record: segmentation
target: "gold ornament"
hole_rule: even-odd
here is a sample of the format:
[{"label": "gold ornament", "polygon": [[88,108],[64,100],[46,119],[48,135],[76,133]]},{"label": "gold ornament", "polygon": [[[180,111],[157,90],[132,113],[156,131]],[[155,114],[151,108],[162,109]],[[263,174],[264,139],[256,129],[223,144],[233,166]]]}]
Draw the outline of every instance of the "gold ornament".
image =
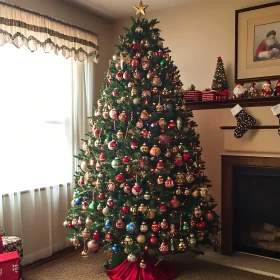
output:
[{"label": "gold ornament", "polygon": [[178,250],[181,251],[185,251],[186,249],[186,245],[183,240],[184,239],[180,239],[180,241],[178,245]]},{"label": "gold ornament", "polygon": [[187,183],[193,183],[195,179],[193,174],[189,172],[188,172],[186,176],[186,179]]},{"label": "gold ornament", "polygon": [[145,9],[149,6],[147,5],[143,5],[142,0],[140,0],[139,5],[133,5],[133,6],[136,11],[136,15],[140,14],[145,15]]},{"label": "gold ornament", "polygon": [[146,268],[146,264],[143,259],[142,261],[141,259],[140,266],[143,270],[144,269]]},{"label": "gold ornament", "polygon": [[146,239],[145,235],[141,234],[137,236],[137,241],[140,245],[141,244],[145,243]]},{"label": "gold ornament", "polygon": [[83,259],[87,259],[88,258],[88,254],[87,250],[84,249],[81,254],[81,255]]},{"label": "gold ornament", "polygon": [[152,219],[156,218],[155,217],[155,213],[156,214],[154,210],[150,209],[149,210],[147,216],[147,218]]}]

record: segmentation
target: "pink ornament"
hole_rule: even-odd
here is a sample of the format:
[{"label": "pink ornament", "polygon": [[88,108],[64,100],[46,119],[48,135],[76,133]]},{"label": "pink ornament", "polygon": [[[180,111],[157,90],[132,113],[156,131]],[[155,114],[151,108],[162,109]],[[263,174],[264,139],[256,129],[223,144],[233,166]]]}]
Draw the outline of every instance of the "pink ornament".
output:
[{"label": "pink ornament", "polygon": [[122,219],[119,219],[116,223],[116,228],[121,229],[122,229],[126,226],[125,225]]},{"label": "pink ornament", "polygon": [[125,80],[129,80],[131,77],[130,73],[127,71],[126,70],[123,74],[123,79]]},{"label": "pink ornament", "polygon": [[98,251],[100,246],[99,247],[99,243],[95,240],[92,240],[88,242],[87,245],[88,249],[90,252],[94,252]]},{"label": "pink ornament", "polygon": [[127,115],[125,111],[123,111],[119,116],[119,120],[122,122],[127,122],[128,119]]}]

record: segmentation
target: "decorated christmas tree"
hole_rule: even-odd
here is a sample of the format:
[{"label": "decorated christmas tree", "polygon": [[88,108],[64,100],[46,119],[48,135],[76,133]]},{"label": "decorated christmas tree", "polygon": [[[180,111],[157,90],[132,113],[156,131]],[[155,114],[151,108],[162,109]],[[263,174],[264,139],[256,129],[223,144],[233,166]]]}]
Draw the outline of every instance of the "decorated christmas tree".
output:
[{"label": "decorated christmas tree", "polygon": [[[169,48],[163,46],[163,40],[160,36],[160,30],[155,26],[159,23],[156,19],[148,20],[140,16],[136,19],[132,18],[132,25],[121,38],[116,52],[112,57],[94,113],[89,119],[92,129],[85,137],[83,147],[77,157],[80,161],[79,168],[75,175],[75,184],[72,205],[63,226],[70,228],[69,239],[75,247],[83,246],[82,256],[87,257],[89,251],[96,252],[103,247],[114,256],[119,254],[128,258],[124,262],[133,263],[142,269],[148,267],[149,262],[148,255],[160,255],[180,253],[203,244],[212,245],[218,230],[218,218],[213,209],[216,205],[212,196],[208,193],[210,182],[204,172],[205,165],[202,156],[202,149],[195,129],[197,125],[192,119],[192,112],[188,110],[183,98],[182,84],[178,70],[171,57]],[[134,6],[139,14],[145,14],[145,7],[140,0],[139,6]]]},{"label": "decorated christmas tree", "polygon": [[229,87],[227,82],[225,70],[223,62],[221,57],[218,57],[217,59],[217,63],[213,80],[211,89],[217,91],[221,94],[227,95],[228,93],[228,89]]}]

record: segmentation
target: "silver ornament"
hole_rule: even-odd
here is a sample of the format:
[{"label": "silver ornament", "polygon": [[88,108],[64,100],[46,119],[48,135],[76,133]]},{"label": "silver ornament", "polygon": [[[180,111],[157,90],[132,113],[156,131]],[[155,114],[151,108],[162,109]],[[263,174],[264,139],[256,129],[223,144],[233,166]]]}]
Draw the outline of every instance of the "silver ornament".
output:
[{"label": "silver ornament", "polygon": [[182,120],[179,116],[176,121],[176,124],[177,128],[179,131],[182,130],[183,124]]}]

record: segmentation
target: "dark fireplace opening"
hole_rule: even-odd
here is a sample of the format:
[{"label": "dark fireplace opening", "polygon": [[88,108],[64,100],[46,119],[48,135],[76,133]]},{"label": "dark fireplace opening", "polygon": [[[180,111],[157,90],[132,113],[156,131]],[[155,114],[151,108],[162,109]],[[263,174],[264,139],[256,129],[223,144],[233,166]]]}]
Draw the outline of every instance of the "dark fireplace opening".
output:
[{"label": "dark fireplace opening", "polygon": [[280,259],[280,168],[244,167],[246,166],[233,166],[233,215],[232,240],[233,250],[274,258]]}]

